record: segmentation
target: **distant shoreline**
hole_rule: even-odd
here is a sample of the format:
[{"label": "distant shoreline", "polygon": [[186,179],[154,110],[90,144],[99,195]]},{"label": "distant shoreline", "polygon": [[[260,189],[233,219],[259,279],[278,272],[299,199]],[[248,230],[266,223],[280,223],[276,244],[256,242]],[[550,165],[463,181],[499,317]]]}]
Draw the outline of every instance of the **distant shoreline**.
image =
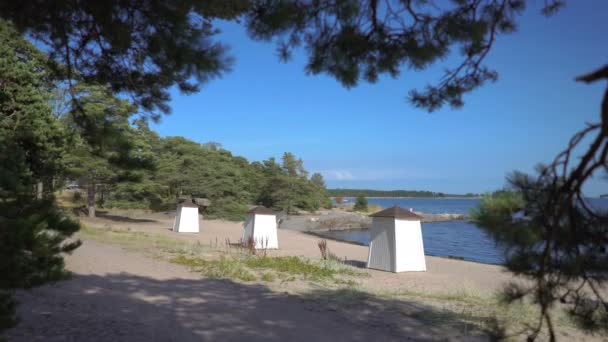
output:
[{"label": "distant shoreline", "polygon": [[[464,196],[460,197],[459,196],[433,197],[418,197],[390,196],[365,196],[366,198],[377,199],[479,199],[482,197],[480,196],[474,196],[468,197]],[[341,197],[344,198],[356,198],[356,196],[331,196],[331,198]]]}]

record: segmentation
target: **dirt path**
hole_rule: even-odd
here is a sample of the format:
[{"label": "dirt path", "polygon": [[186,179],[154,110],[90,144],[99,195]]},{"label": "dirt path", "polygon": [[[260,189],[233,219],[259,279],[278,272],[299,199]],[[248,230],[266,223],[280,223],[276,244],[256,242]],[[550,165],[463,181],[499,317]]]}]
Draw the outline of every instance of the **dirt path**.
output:
[{"label": "dirt path", "polygon": [[[180,266],[149,258],[133,252],[127,252],[119,247],[86,240],[83,246],[67,259],[67,268],[75,273],[73,279],[18,293],[20,324],[6,335],[9,341],[259,341],[364,341],[375,340],[392,341],[415,340],[459,340],[458,332],[449,327],[432,327],[393,311],[386,312],[387,305],[379,300],[354,306],[350,309],[338,310],[321,302],[305,300],[301,297],[273,292],[261,285],[247,285],[226,280],[204,279]],[[408,303],[401,303],[407,309]],[[470,336],[462,338],[470,340]]]}]

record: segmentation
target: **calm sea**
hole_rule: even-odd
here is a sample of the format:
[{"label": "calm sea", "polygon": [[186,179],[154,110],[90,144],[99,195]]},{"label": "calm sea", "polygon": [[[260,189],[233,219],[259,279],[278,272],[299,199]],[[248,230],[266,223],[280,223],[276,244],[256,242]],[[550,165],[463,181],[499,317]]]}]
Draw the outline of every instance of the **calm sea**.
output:
[{"label": "calm sea", "polygon": [[[493,240],[486,235],[486,233],[473,224],[463,220],[455,220],[435,223],[422,223],[422,231],[425,254],[434,256],[453,257],[465,260],[493,264],[502,264],[504,260],[503,253],[495,244]],[[428,213],[461,213],[466,214],[479,203],[479,199],[442,199],[420,198],[369,198],[367,203],[379,205],[383,208],[398,205],[406,209],[412,208],[416,211]],[[369,230],[345,230],[327,232],[327,237],[368,245],[370,238]],[[608,209],[608,199],[595,199],[589,199],[590,204],[597,208]]]}]

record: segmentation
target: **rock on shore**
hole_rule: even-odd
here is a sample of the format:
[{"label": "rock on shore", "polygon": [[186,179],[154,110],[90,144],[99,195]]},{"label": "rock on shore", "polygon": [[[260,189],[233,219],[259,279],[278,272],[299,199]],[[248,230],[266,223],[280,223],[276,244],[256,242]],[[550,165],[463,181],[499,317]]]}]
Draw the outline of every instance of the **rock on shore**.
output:
[{"label": "rock on shore", "polygon": [[[335,208],[330,210],[322,210],[314,214],[290,215],[283,218],[280,224],[280,228],[285,229],[301,231],[328,230],[365,229],[371,227],[371,219],[368,213],[362,213],[349,211]],[[467,215],[451,213],[431,214],[418,212],[414,212],[423,217],[422,222],[437,222],[453,220],[462,220],[467,219]]]}]

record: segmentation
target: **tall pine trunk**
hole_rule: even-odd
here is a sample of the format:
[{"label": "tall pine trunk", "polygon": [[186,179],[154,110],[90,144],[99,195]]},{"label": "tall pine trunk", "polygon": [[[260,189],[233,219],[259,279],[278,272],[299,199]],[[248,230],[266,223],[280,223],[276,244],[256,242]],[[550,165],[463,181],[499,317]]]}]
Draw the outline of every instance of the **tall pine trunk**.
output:
[{"label": "tall pine trunk", "polygon": [[96,217],[95,216],[95,197],[96,191],[94,182],[93,182],[88,185],[88,216],[92,218]]},{"label": "tall pine trunk", "polygon": [[39,200],[43,199],[43,190],[44,188],[43,183],[42,181],[38,181],[36,187],[36,198]]}]

